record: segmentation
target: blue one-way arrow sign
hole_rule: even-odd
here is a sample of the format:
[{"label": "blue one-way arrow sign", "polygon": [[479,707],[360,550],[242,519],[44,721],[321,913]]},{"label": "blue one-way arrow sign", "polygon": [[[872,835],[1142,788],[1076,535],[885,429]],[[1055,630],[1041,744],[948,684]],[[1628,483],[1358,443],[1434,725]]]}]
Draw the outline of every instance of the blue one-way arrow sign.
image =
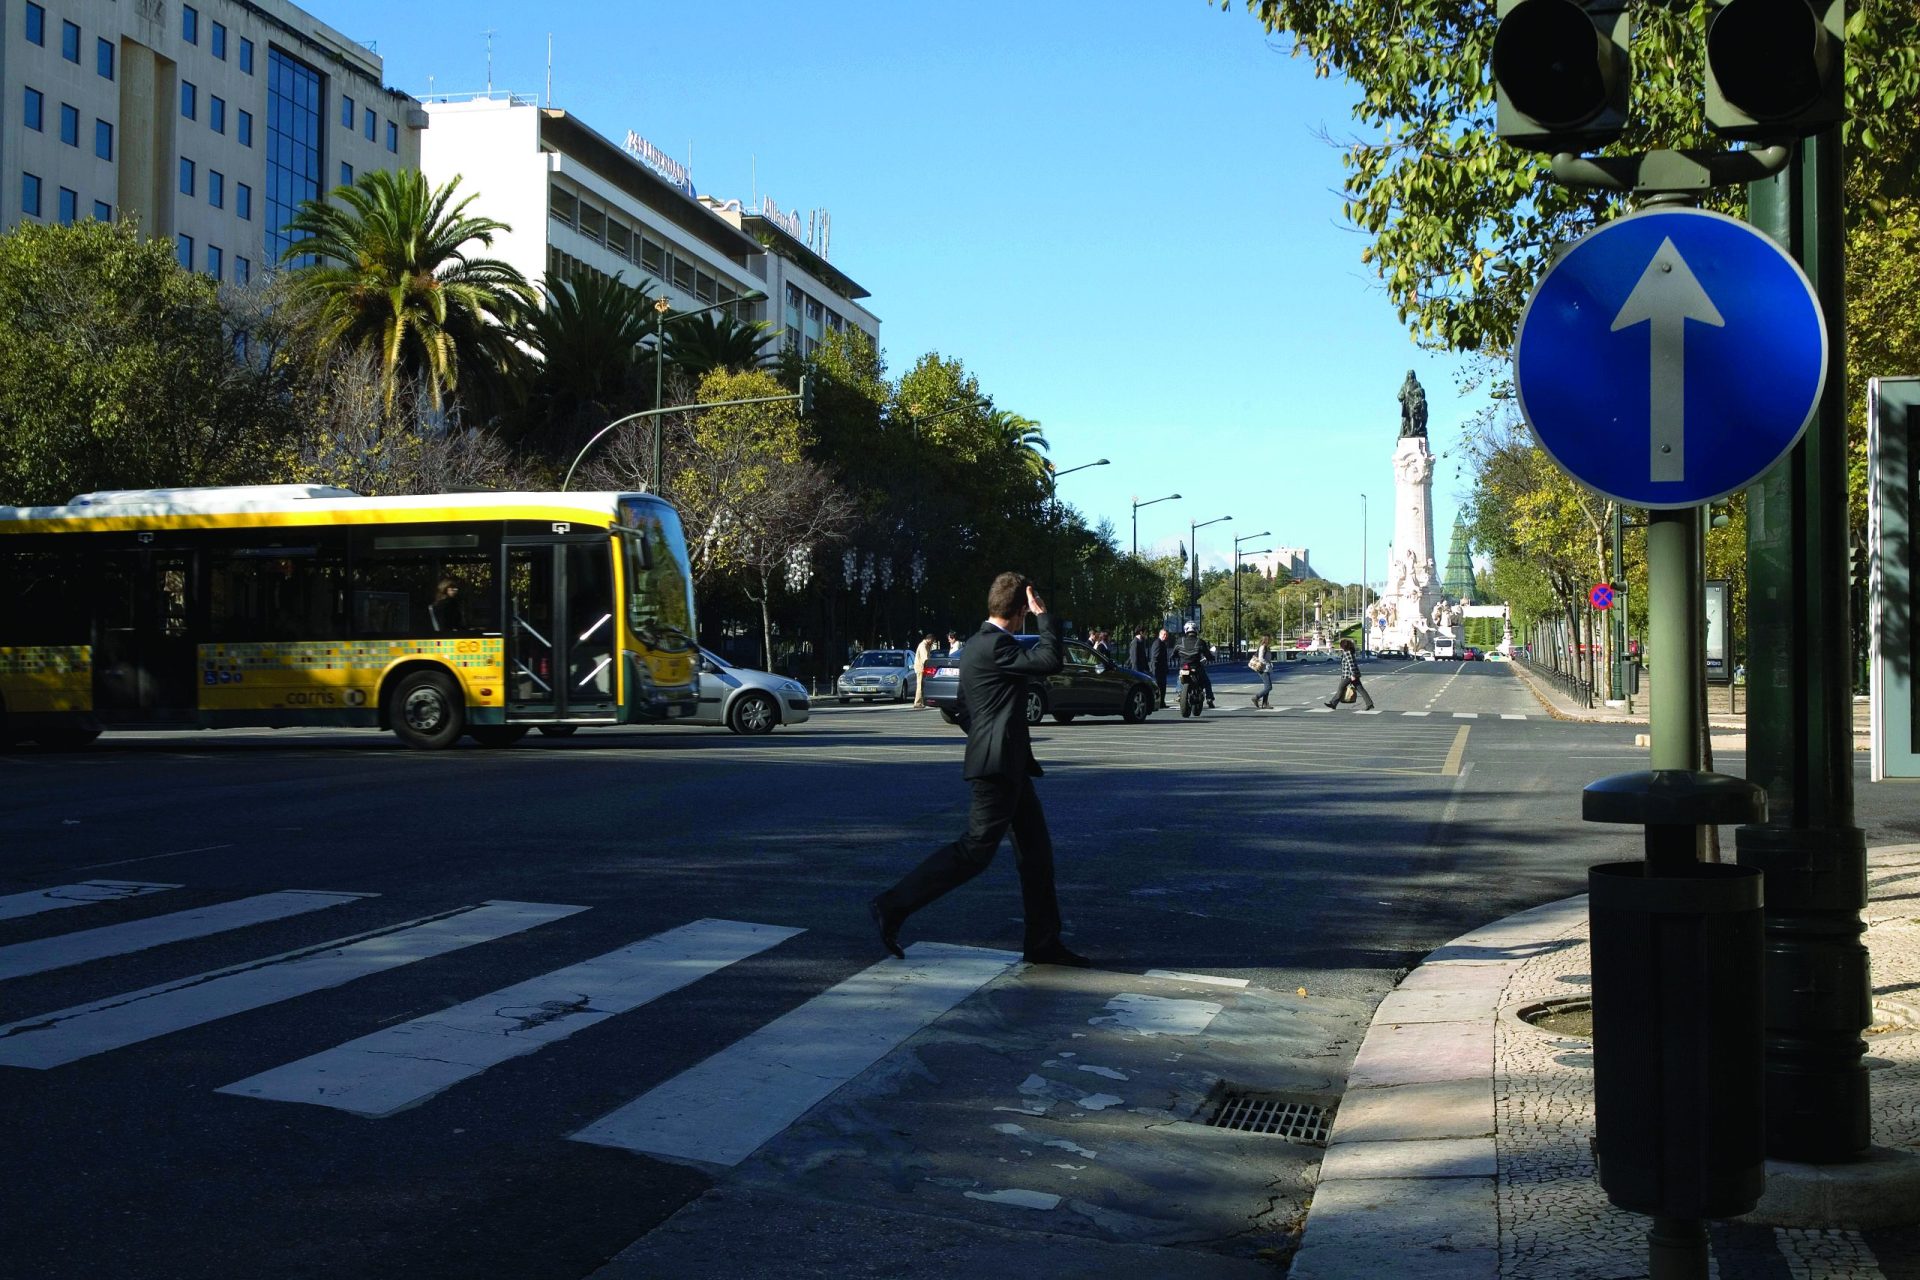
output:
[{"label": "blue one-way arrow sign", "polygon": [[1698,209],[1657,209],[1617,219],[1586,235],[1546,271],[1523,315],[1514,354],[1521,409],[1539,444],[1573,477],[1601,494],[1634,506],[1664,508],[1696,505],[1745,487],[1771,468],[1799,439],[1816,410],[1826,374],[1828,339],[1817,297],[1800,267],[1771,240],[1744,222]]}]

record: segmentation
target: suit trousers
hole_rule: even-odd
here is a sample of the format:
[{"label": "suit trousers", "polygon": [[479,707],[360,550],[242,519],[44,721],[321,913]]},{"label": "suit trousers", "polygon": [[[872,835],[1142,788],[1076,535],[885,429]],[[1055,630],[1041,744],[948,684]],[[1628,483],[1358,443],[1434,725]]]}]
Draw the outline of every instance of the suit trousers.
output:
[{"label": "suit trousers", "polygon": [[991,862],[1004,836],[1011,834],[1021,889],[1025,922],[1024,951],[1029,955],[1059,946],[1061,923],[1055,888],[1052,845],[1042,808],[1030,777],[971,779],[972,797],[967,834],[937,850],[878,899],[883,909],[903,917],[925,906],[983,872]]}]

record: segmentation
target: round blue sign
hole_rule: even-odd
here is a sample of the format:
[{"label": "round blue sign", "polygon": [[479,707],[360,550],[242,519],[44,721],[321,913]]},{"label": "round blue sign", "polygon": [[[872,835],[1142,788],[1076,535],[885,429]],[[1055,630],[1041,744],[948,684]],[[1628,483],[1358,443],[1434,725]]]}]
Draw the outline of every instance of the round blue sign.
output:
[{"label": "round blue sign", "polygon": [[1750,224],[1708,211],[1676,208],[1643,211],[1609,222],[1583,237],[1545,272],[1522,316],[1513,355],[1521,411],[1540,446],[1573,478],[1602,495],[1639,508],[1673,508],[1699,505],[1746,487],[1766,472],[1797,443],[1817,409],[1826,374],[1829,341],[1819,301],[1799,264]]}]

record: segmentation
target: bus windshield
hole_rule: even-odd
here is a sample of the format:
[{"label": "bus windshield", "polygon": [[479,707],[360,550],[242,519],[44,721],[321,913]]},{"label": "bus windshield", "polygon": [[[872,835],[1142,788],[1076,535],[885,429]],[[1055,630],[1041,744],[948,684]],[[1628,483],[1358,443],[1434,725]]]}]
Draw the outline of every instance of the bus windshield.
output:
[{"label": "bus windshield", "polygon": [[651,648],[671,652],[684,651],[694,646],[695,618],[689,559],[677,514],[669,507],[650,500],[623,499],[620,503],[620,521],[630,531],[621,538],[625,553],[630,627]]}]

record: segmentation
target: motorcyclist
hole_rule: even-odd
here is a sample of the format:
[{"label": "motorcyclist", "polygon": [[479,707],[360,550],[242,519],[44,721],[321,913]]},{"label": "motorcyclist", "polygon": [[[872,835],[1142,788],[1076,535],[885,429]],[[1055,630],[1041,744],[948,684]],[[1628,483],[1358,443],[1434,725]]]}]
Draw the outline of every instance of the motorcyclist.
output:
[{"label": "motorcyclist", "polygon": [[1183,633],[1175,645],[1175,659],[1187,667],[1189,683],[1198,685],[1204,692],[1206,706],[1211,709],[1215,706],[1213,689],[1208,671],[1208,664],[1212,657],[1211,649],[1198,633],[1196,623],[1189,621],[1183,625]]}]

